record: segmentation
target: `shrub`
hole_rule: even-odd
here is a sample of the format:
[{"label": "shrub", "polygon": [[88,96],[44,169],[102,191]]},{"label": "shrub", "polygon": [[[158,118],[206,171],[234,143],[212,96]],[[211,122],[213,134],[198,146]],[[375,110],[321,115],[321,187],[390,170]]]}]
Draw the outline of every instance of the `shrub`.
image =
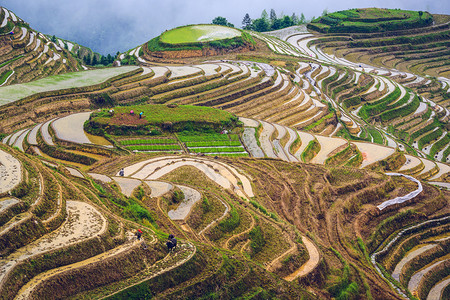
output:
[{"label": "shrub", "polygon": [[234,206],[231,206],[230,214],[229,217],[221,221],[218,226],[221,231],[224,232],[228,233],[233,231],[233,230],[239,226],[240,222],[240,218],[239,214],[237,210]]},{"label": "shrub", "polygon": [[262,231],[260,227],[261,226],[256,226],[249,232],[249,236],[251,241],[250,246],[252,250],[252,256],[256,255],[256,254],[262,250],[266,242]]}]

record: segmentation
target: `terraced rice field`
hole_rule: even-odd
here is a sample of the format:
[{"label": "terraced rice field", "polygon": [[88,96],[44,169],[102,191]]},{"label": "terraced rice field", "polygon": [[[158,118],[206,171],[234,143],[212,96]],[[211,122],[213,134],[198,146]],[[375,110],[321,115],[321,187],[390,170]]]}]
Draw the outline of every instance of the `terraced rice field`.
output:
[{"label": "terraced rice field", "polygon": [[99,84],[111,78],[137,69],[135,66],[126,66],[126,67],[95,70],[84,72],[78,72],[52,76],[32,82],[28,83],[6,86],[0,88],[0,106],[26,97],[38,93],[81,87]]}]

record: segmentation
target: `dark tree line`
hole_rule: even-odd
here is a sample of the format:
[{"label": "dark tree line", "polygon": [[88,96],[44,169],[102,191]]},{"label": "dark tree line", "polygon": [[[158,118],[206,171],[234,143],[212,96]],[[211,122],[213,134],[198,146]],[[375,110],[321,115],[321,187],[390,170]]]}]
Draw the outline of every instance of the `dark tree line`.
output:
[{"label": "dark tree line", "polygon": [[80,55],[80,50],[78,53],[79,58],[82,60],[85,65],[95,66],[98,65],[102,65],[106,66],[111,64],[115,61],[115,57],[110,54],[106,56],[100,55],[102,54],[88,52],[86,55]]},{"label": "dark tree line", "polygon": [[291,16],[285,15],[278,17],[274,9],[270,9],[270,16],[265,9],[263,11],[260,18],[255,19],[251,19],[248,13],[244,16],[242,23],[242,28],[248,30],[252,30],[262,32],[276,30],[288,27],[308,23],[303,13],[302,12],[299,18],[294,12]]},{"label": "dark tree line", "polygon": [[219,25],[227,26],[230,27],[234,27],[234,25],[228,22],[228,20],[224,17],[219,16],[217,17],[212,20],[212,24]]}]

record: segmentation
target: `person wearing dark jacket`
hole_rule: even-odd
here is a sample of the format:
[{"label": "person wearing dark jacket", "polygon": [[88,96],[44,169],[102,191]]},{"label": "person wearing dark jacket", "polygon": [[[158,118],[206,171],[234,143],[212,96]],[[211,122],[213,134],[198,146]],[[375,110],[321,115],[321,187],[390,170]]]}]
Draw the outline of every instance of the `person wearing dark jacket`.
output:
[{"label": "person wearing dark jacket", "polygon": [[168,248],[169,253],[170,251],[174,251],[177,245],[177,241],[173,234],[170,234],[166,244]]}]

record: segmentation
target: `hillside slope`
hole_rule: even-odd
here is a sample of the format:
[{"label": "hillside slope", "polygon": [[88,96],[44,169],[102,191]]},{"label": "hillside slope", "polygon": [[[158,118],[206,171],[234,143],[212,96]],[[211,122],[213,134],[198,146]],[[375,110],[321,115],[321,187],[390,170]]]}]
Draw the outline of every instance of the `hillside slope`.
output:
[{"label": "hillside slope", "polygon": [[74,58],[70,50],[73,50],[74,44],[69,42],[63,42],[59,40],[52,41],[49,37],[32,29],[28,24],[6,8],[0,6],[0,86],[13,84],[27,82],[51,75],[64,73],[71,71],[78,71],[83,69],[78,60]]}]

